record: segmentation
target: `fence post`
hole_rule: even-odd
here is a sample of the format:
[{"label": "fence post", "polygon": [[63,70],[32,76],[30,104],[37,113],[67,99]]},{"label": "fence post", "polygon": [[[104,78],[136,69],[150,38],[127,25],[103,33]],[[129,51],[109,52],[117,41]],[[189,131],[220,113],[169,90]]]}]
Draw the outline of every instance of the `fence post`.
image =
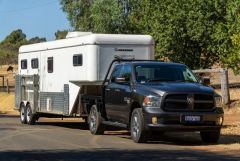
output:
[{"label": "fence post", "polygon": [[2,85],[4,88],[4,77],[3,75],[2,79],[3,83],[2,81]]},{"label": "fence post", "polygon": [[8,93],[9,93],[9,89],[8,78],[6,81],[6,88]]},{"label": "fence post", "polygon": [[229,86],[228,74],[228,70],[226,69],[222,69],[221,72],[221,89],[222,97],[224,105],[226,105],[230,103],[230,98],[229,89],[228,84]]}]

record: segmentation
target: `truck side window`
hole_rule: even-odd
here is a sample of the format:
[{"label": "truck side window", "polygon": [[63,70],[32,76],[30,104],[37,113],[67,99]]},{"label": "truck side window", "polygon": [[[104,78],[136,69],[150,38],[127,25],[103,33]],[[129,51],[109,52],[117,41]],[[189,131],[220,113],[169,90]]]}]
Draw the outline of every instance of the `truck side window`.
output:
[{"label": "truck side window", "polygon": [[112,73],[111,78],[111,82],[115,82],[115,79],[118,77],[120,77],[121,71],[123,65],[119,65],[115,66],[115,67]]},{"label": "truck side window", "polygon": [[76,54],[78,55],[73,55],[73,66],[82,66],[83,63],[82,54]]},{"label": "truck side window", "polygon": [[21,69],[27,69],[27,59],[23,59],[25,60],[21,60]]},{"label": "truck side window", "polygon": [[35,58],[31,60],[31,65],[32,69],[37,69],[39,65],[38,64],[38,58]]},{"label": "truck side window", "polygon": [[48,57],[47,64],[48,62],[48,73],[53,73],[53,57]]},{"label": "truck side window", "polygon": [[128,65],[124,65],[121,72],[120,77],[125,78],[126,81],[130,81],[131,79],[131,70],[132,72],[131,66],[127,64]]}]

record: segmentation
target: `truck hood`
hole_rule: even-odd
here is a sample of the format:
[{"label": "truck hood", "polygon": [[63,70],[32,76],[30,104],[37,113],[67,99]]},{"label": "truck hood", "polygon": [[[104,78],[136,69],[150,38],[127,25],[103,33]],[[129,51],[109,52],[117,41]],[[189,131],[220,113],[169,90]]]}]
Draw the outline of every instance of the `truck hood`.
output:
[{"label": "truck hood", "polygon": [[180,82],[161,82],[159,83],[154,83],[144,84],[140,84],[141,88],[147,91],[150,91],[161,95],[162,92],[171,93],[201,93],[210,94],[214,94],[214,92],[213,88],[206,86],[204,86],[198,83]]}]

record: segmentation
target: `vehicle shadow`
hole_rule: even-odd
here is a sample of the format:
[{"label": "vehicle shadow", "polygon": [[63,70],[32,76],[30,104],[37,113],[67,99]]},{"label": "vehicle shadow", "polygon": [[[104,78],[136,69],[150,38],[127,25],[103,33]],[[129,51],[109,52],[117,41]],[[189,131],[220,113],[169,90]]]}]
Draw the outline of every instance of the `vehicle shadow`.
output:
[{"label": "vehicle shadow", "polygon": [[0,118],[19,118],[19,115],[6,114],[8,113],[6,112],[0,111]]},{"label": "vehicle shadow", "polygon": [[[153,133],[148,143],[149,144],[161,144],[176,145],[187,146],[191,146],[212,145],[202,142],[201,140],[199,132],[167,132],[163,134],[159,133]],[[88,124],[87,124],[83,122],[66,122],[62,121],[60,122],[37,122],[36,126],[48,125],[66,128],[84,130],[89,130]],[[116,127],[110,126],[105,126],[106,130],[104,134],[104,135],[113,136],[119,137],[125,139],[131,139],[130,132],[124,129]],[[221,145],[226,145],[238,143],[240,142],[240,134],[238,135],[226,135],[222,134],[220,139],[218,143],[216,144]],[[223,127],[226,128],[226,127],[227,126]]]},{"label": "vehicle shadow", "polygon": [[47,125],[60,127],[74,129],[85,130],[89,130],[88,124],[87,124],[84,122],[66,122],[63,121],[59,122],[38,122],[37,121],[36,126],[40,126]]},{"label": "vehicle shadow", "polygon": [[16,151],[0,151],[0,161],[6,161],[4,160],[13,161],[43,161],[47,160],[56,161],[77,161],[81,160],[88,161],[96,161],[94,160],[103,161],[126,161],[130,160],[143,161],[147,160],[156,161],[162,160],[163,161],[183,160],[186,161],[199,161],[203,160],[208,161],[216,160],[221,161],[229,160],[234,161],[239,161],[240,157],[232,155],[225,155],[223,154],[204,151],[192,150],[177,150],[173,149],[169,150],[161,150],[163,149],[155,150],[149,150],[145,149],[137,150],[121,150],[105,149],[101,149],[81,150],[73,149],[71,150],[36,150],[26,151],[22,150]]}]

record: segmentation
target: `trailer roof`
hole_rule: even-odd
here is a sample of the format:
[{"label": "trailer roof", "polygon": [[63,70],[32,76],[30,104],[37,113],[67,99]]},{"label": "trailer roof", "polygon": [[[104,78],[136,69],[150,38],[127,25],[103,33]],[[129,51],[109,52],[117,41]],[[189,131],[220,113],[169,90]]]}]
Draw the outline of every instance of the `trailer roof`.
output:
[{"label": "trailer roof", "polygon": [[20,54],[32,52],[42,51],[56,49],[60,48],[64,48],[76,46],[89,45],[109,45],[113,44],[142,45],[154,45],[154,41],[152,37],[149,35],[134,35],[114,34],[87,34],[89,35],[78,36],[80,37],[68,38],[64,39],[34,44],[21,46],[19,50]]}]

